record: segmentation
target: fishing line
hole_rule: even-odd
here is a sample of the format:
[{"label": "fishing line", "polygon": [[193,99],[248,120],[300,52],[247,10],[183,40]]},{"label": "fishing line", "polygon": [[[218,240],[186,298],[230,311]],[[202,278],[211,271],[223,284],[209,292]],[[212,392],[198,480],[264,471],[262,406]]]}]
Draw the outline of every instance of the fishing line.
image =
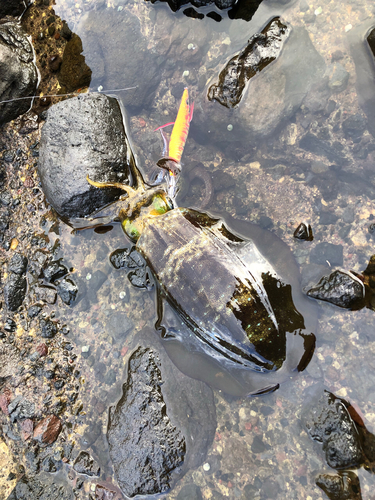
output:
[{"label": "fishing line", "polygon": [[119,89],[103,90],[91,91],[83,93],[76,92],[64,94],[46,95],[39,96],[35,95],[36,96],[31,96],[16,98],[13,99],[0,101],[0,104],[17,101],[28,99],[40,98],[38,99],[40,99],[48,97],[63,97],[73,95],[82,95],[91,93],[96,92],[100,93],[111,92],[116,92],[130,90],[135,89],[139,86],[133,86],[135,87],[131,87]]}]

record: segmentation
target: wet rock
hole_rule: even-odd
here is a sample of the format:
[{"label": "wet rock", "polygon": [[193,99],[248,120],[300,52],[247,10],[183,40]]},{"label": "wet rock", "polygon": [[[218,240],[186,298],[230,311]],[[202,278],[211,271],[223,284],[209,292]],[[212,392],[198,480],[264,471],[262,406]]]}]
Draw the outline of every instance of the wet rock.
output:
[{"label": "wet rock", "polygon": [[36,300],[49,304],[53,304],[56,302],[56,298],[57,296],[55,288],[54,288],[47,286],[37,286],[34,288],[35,296]]},{"label": "wet rock", "polygon": [[78,288],[76,284],[73,280],[68,278],[65,278],[57,283],[57,292],[63,302],[68,305],[72,305],[77,297],[78,292]]},{"label": "wet rock", "polygon": [[41,469],[45,472],[53,473],[56,472],[62,468],[62,461],[56,460],[51,456],[47,456],[42,462],[41,467]]},{"label": "wet rock", "polygon": [[36,350],[40,357],[46,356],[48,353],[48,348],[46,344],[44,342],[36,347]]},{"label": "wet rock", "polygon": [[337,222],[338,218],[334,213],[330,212],[322,212],[320,215],[319,219],[319,223],[323,225],[335,224]]},{"label": "wet rock", "polygon": [[355,142],[358,142],[361,138],[363,134],[367,127],[367,120],[360,114],[354,114],[356,115],[351,115],[342,122],[342,128],[346,137],[351,139]]},{"label": "wet rock", "polygon": [[[137,87],[133,89],[124,91],[121,95],[121,99],[125,106],[132,109],[147,108],[154,100],[154,92],[160,83],[163,72],[165,58],[158,57],[157,47],[155,52],[149,50],[149,38],[143,35],[140,20],[128,10],[119,11],[111,9],[99,10],[92,10],[81,20],[84,28],[80,34],[85,50],[86,62],[93,71],[92,87],[97,88],[100,84],[106,89]],[[101,33],[111,33],[111,36],[102,37]]]},{"label": "wet rock", "polygon": [[[2,75],[0,83],[0,101],[15,99],[27,96],[31,96],[35,94],[38,77],[36,68],[33,61],[34,57],[31,45],[26,35],[20,25],[15,22],[6,22],[0,25],[0,74]],[[26,99],[0,104],[0,126],[8,122],[27,111],[30,107],[31,100]],[[2,5],[7,4],[7,2],[2,2]]]},{"label": "wet rock", "polygon": [[46,446],[52,444],[57,438],[60,433],[62,428],[62,424],[60,419],[54,415],[52,415],[45,418],[40,422],[35,427],[33,436],[35,440]]},{"label": "wet rock", "polygon": [[330,500],[362,500],[360,482],[356,473],[350,471],[348,472],[340,472],[336,474],[319,474],[316,479],[316,483],[326,494]]},{"label": "wet rock", "polygon": [[9,263],[8,270],[8,271],[16,274],[21,275],[25,274],[26,272],[28,261],[27,257],[26,257],[19,253],[14,253]]},{"label": "wet rock", "polygon": [[[205,461],[208,446],[212,443],[216,426],[216,419],[211,390],[203,383],[190,379],[176,369],[162,348],[139,346],[129,358],[127,380],[123,387],[123,394],[116,407],[111,408],[107,434],[111,457],[118,483],[124,494],[132,497],[137,494],[155,494],[167,491],[175,480],[191,467],[196,467]],[[155,343],[147,333],[142,331],[143,342],[150,344]]]},{"label": "wet rock", "polygon": [[[130,182],[133,161],[125,133],[121,111],[117,100],[101,94],[90,93],[81,95],[54,105],[48,111],[47,120],[42,130],[40,145],[40,158],[38,169],[44,192],[48,200],[60,215],[71,217],[81,217],[89,214],[119,197],[122,191],[114,188],[98,189],[87,183],[87,175],[95,181]],[[131,159],[129,164],[128,155]]]},{"label": "wet rock", "polygon": [[340,92],[344,90],[347,86],[349,79],[349,74],[343,66],[339,63],[334,63],[329,67],[327,71],[329,80],[328,85],[331,90],[335,92]]},{"label": "wet rock", "polygon": [[4,330],[8,332],[15,332],[17,325],[14,320],[10,319],[12,318],[7,318],[4,325]]},{"label": "wet rock", "polygon": [[177,500],[202,500],[202,496],[200,488],[196,485],[194,484],[187,484],[182,488],[177,496]]},{"label": "wet rock", "polygon": [[8,407],[8,411],[10,415],[12,422],[17,420],[30,419],[35,416],[35,404],[27,400],[23,396],[19,395],[11,401]]},{"label": "wet rock", "polygon": [[296,229],[293,234],[294,238],[301,240],[312,241],[313,239],[312,229],[310,224],[302,223],[300,223],[298,227]]},{"label": "wet rock", "polygon": [[346,159],[345,154],[334,144],[330,140],[324,139],[312,132],[308,132],[299,142],[299,147],[305,150],[313,153],[319,155],[325,156],[329,160],[333,162],[341,165]]},{"label": "wet rock", "polygon": [[61,259],[57,260],[59,261],[53,261],[49,262],[45,268],[43,270],[43,276],[48,282],[52,283],[57,280],[65,276],[69,272],[67,268],[61,263]]},{"label": "wet rock", "polygon": [[[197,111],[194,116],[194,124],[198,127],[203,139],[209,141],[213,140],[224,146],[232,142],[244,144],[249,144],[249,140],[254,141],[272,134],[285,121],[290,119],[300,107],[309,90],[315,85],[320,84],[325,68],[325,62],[315,49],[306,30],[301,27],[293,27],[279,57],[250,80],[244,91],[240,104],[235,109],[229,109],[213,101],[201,101],[200,106],[201,110]],[[228,124],[233,126],[232,132],[228,132]]]},{"label": "wet rock", "polygon": [[5,284],[4,289],[4,297],[5,303],[9,311],[16,311],[22,304],[26,294],[27,286],[27,281],[26,276],[10,273]]},{"label": "wet rock", "polygon": [[59,481],[54,477],[50,482],[45,479],[42,482],[35,478],[29,478],[24,475],[18,481],[15,487],[9,496],[7,500],[72,500],[73,496],[73,492],[70,485]]},{"label": "wet rock", "polygon": [[63,91],[61,93],[70,93],[82,88],[89,87],[91,80],[92,71],[85,61],[85,57],[82,55],[83,49],[81,38],[76,34],[73,35],[65,46],[60,71],[58,75],[58,79]]},{"label": "wet rock", "polygon": [[118,269],[125,267],[131,269],[139,267],[144,267],[146,264],[144,260],[138,252],[134,248],[126,248],[115,250],[110,256],[110,261],[113,266]]},{"label": "wet rock", "polygon": [[75,461],[73,466],[74,470],[80,474],[84,474],[90,476],[100,476],[100,468],[94,459],[87,452],[81,451]]},{"label": "wet rock", "polygon": [[40,312],[41,312],[42,308],[43,307],[36,305],[32,305],[28,310],[28,317],[32,319],[33,318],[37,317]]},{"label": "wet rock", "polygon": [[340,469],[355,467],[360,467],[365,460],[360,438],[355,424],[350,415],[348,408],[351,405],[344,400],[337,397],[328,391],[324,391],[323,395],[312,400],[310,405],[304,412],[302,416],[302,422],[307,431],[308,435],[313,439],[322,443],[328,465],[333,468]]},{"label": "wet rock", "polygon": [[116,492],[108,489],[101,485],[97,484],[95,488],[95,500],[114,500],[116,495]]},{"label": "wet rock", "polygon": [[315,287],[308,290],[307,295],[313,298],[329,302],[343,308],[354,309],[358,309],[364,307],[365,292],[363,283],[353,275],[339,270],[336,270],[328,276],[324,276]]},{"label": "wet rock", "polygon": [[56,334],[58,330],[57,329],[57,325],[49,319],[41,319],[40,321],[41,335],[44,338],[49,338],[47,339],[53,338]]},{"label": "wet rock", "polygon": [[240,102],[246,85],[250,79],[265,68],[273,61],[277,59],[290,33],[290,28],[281,22],[280,18],[273,18],[260,33],[254,35],[249,39],[248,44],[238,55],[234,56],[220,73],[218,83],[210,86],[207,96],[210,101],[215,100],[219,102],[224,106],[231,108],[237,106]]},{"label": "wet rock", "polygon": [[134,327],[133,323],[126,313],[121,312],[117,312],[111,311],[111,314],[108,319],[105,326],[105,330],[107,334],[117,339],[124,338],[129,331]]},{"label": "wet rock", "polygon": [[342,245],[337,245],[325,242],[317,244],[315,248],[313,248],[310,254],[310,262],[316,264],[327,265],[327,261],[332,265],[339,266],[343,266],[343,249]]},{"label": "wet rock", "polygon": [[0,3],[0,19],[6,16],[18,17],[22,15],[26,9],[26,8],[31,2],[31,0],[7,0]]},{"label": "wet rock", "polygon": [[33,421],[30,419],[26,419],[21,422],[21,431],[22,439],[26,441],[27,440],[33,435]]}]

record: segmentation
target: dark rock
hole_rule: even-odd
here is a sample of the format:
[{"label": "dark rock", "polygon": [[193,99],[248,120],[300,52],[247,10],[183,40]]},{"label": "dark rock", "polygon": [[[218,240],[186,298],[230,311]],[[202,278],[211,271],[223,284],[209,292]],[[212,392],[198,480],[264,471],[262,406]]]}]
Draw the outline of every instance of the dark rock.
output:
[{"label": "dark rock", "polygon": [[[209,446],[212,442],[216,427],[216,419],[211,390],[203,383],[193,380],[179,372],[171,362],[163,349],[152,346],[153,349],[140,347],[129,358],[127,380],[123,387],[123,394],[115,408],[111,408],[107,434],[112,462],[117,480],[124,494],[131,496],[138,494],[155,494],[167,491],[175,480],[191,467],[195,468],[203,463]],[[147,345],[155,343],[150,333],[144,331],[141,336]]]},{"label": "dark rock", "polygon": [[35,440],[46,446],[51,444],[56,440],[60,433],[62,428],[62,424],[60,419],[54,415],[52,415],[45,418],[40,422],[35,427],[33,436]]},{"label": "dark rock", "polygon": [[325,242],[317,244],[315,248],[313,248],[310,254],[310,262],[316,264],[327,265],[327,261],[332,265],[339,266],[343,266],[343,249],[342,245],[337,245]]},{"label": "dark rock", "polygon": [[248,44],[238,55],[234,56],[220,73],[218,83],[210,86],[207,96],[210,101],[215,100],[219,102],[225,107],[232,108],[238,105],[242,99],[242,95],[246,85],[250,79],[265,68],[273,61],[278,58],[285,42],[288,38],[290,33],[290,28],[281,22],[279,18],[273,18],[261,32],[254,35],[249,39]]},{"label": "dark rock", "polygon": [[319,222],[320,224],[325,225],[334,224],[337,222],[338,218],[334,213],[330,212],[322,212],[320,215]]},{"label": "dark rock", "polygon": [[253,442],[251,446],[251,451],[256,454],[265,452],[269,447],[262,439],[261,437],[256,435],[257,436],[254,436]]},{"label": "dark rock", "polygon": [[73,35],[65,46],[60,71],[58,75],[58,79],[63,91],[62,93],[70,93],[82,88],[89,87],[91,80],[92,71],[85,61],[85,57],[82,55],[83,49],[81,38],[76,34]]},{"label": "dark rock", "polygon": [[0,3],[0,19],[6,16],[18,17],[22,15],[32,0],[7,0]]},{"label": "dark rock", "polygon": [[335,92],[340,92],[344,90],[347,86],[349,79],[349,73],[341,64],[336,62],[329,67],[327,71],[328,76],[329,80],[328,85],[331,90]]},{"label": "dark rock", "polygon": [[116,495],[116,492],[108,489],[101,485],[97,484],[95,488],[95,500],[114,500]]},{"label": "dark rock", "polygon": [[28,317],[32,319],[33,318],[37,317],[40,312],[41,312],[42,308],[42,307],[38,305],[34,305],[30,307],[27,312],[28,312]]},{"label": "dark rock", "polygon": [[9,311],[16,311],[22,304],[26,294],[27,286],[27,281],[26,276],[10,273],[5,284],[4,289],[4,299],[7,307]]},{"label": "dark rock", "polygon": [[122,249],[118,249],[111,253],[110,257],[110,261],[113,266],[115,269],[119,269],[124,267],[128,267],[129,260],[130,260],[129,256],[131,249],[129,248],[124,248]]},{"label": "dark rock", "polygon": [[66,40],[70,40],[73,34],[65,20],[63,23],[62,27],[60,31],[61,36],[65,38]]},{"label": "dark rock", "polygon": [[343,308],[354,309],[358,309],[364,307],[365,292],[363,283],[353,275],[342,271],[336,270],[328,276],[324,276],[315,287],[308,290],[307,295],[313,298],[329,302]]},{"label": "dark rock", "polygon": [[330,500],[362,500],[360,484],[359,478],[355,472],[350,471],[346,472],[339,472],[336,474],[319,474],[316,479],[316,483],[326,494]]},{"label": "dark rock", "polygon": [[48,456],[42,461],[41,468],[44,472],[47,472],[52,473],[56,472],[62,468],[62,461],[55,460],[52,456]]},{"label": "dark rock", "polygon": [[35,404],[27,400],[21,395],[13,399],[8,406],[8,411],[10,415],[13,422],[17,420],[30,419],[35,416]]},{"label": "dark rock", "polygon": [[100,474],[100,468],[94,459],[90,455],[90,454],[84,451],[81,451],[75,461],[73,467],[74,470],[80,474],[84,474],[90,476],[94,476],[98,477]]},{"label": "dark rock", "polygon": [[48,339],[52,338],[56,335],[57,331],[57,324],[48,319],[45,320],[43,319],[40,320],[41,336],[44,338],[48,338]]},{"label": "dark rock", "polygon": [[128,274],[128,278],[132,285],[138,288],[150,290],[152,289],[154,284],[153,279],[151,273],[148,268],[139,268],[134,271],[132,271]]},{"label": "dark rock", "polygon": [[273,226],[274,225],[272,219],[266,216],[260,216],[258,223],[259,223],[260,227],[262,227],[264,229],[271,229]]},{"label": "dark rock", "polygon": [[294,238],[301,240],[312,241],[313,239],[312,229],[310,224],[302,223],[300,223],[298,227],[296,229],[293,234]]},{"label": "dark rock", "polygon": [[[81,217],[88,214],[118,198],[123,192],[116,188],[99,189],[92,186],[87,182],[87,175],[95,181],[130,182],[131,178],[130,170],[135,167],[125,133],[121,111],[117,100],[101,94],[90,93],[81,95],[54,105],[48,111],[47,120],[42,130],[40,145],[40,160],[38,164],[38,170],[46,198],[59,214],[71,217]],[[69,156],[69,162],[64,161]],[[129,165],[128,154],[131,159]]]},{"label": "dark rock", "polygon": [[18,481],[15,487],[9,496],[7,500],[72,500],[73,496],[71,485],[59,482],[55,476],[50,482],[44,479],[42,482],[35,478],[29,478],[24,475]]},{"label": "dark rock", "polygon": [[51,283],[65,276],[69,272],[67,268],[61,263],[61,259],[57,260],[59,261],[53,261],[49,262],[45,268],[43,270],[43,277],[48,281]]},{"label": "dark rock", "polygon": [[78,293],[78,288],[72,279],[66,278],[60,281],[57,285],[57,292],[63,302],[68,305],[72,305],[76,298]]},{"label": "dark rock", "polygon": [[351,139],[355,142],[359,141],[367,127],[367,120],[360,114],[354,114],[356,115],[351,115],[343,121],[342,126],[345,136]]},{"label": "dark rock", "polygon": [[13,332],[16,330],[17,326],[17,325],[14,320],[10,319],[12,318],[7,318],[6,322],[5,320],[4,330],[8,332]]},{"label": "dark rock", "polygon": [[25,274],[26,272],[28,261],[27,257],[26,257],[19,253],[14,253],[9,263],[8,270],[10,272],[20,275]]},{"label": "dark rock", "polygon": [[[160,83],[163,72],[166,56],[158,52],[157,46],[155,52],[149,51],[149,38],[143,35],[140,21],[137,16],[124,9],[121,13],[113,9],[90,10],[85,18],[85,27],[80,34],[85,51],[86,62],[92,70],[93,76],[92,87],[97,88],[100,84],[106,89],[114,89],[136,87],[120,93],[124,106],[134,109],[147,108],[154,100],[154,92]],[[111,36],[105,37],[101,36],[102,33],[111,33]],[[122,40],[130,41],[124,44]],[[170,48],[168,43],[166,50]],[[160,30],[164,28],[159,25]],[[172,29],[171,24],[168,29]]]},{"label": "dark rock", "polygon": [[[36,68],[33,61],[34,57],[31,45],[26,35],[21,27],[18,23],[12,21],[0,24],[0,74],[2,75],[0,83],[0,101],[10,100],[35,95],[38,77]],[[26,99],[0,104],[0,126],[8,122],[27,111],[30,107],[31,100]],[[2,1],[2,5],[9,3]]]},{"label": "dark rock", "polygon": [[183,13],[184,15],[193,19],[199,19],[201,20],[205,18],[204,14],[198,12],[192,7],[188,7],[190,8],[184,9]]},{"label": "dark rock", "polygon": [[309,132],[299,141],[299,147],[307,151],[311,152],[315,154],[326,156],[329,160],[333,162],[341,165],[346,159],[346,155],[336,148],[329,140],[323,139],[311,132]]},{"label": "dark rock", "polygon": [[202,500],[202,496],[200,488],[196,485],[192,483],[184,486],[183,487],[180,491],[178,495],[176,500]]},{"label": "dark rock", "polygon": [[365,459],[359,435],[355,424],[350,415],[348,408],[350,404],[327,391],[324,391],[323,395],[312,400],[308,408],[303,412],[302,421],[306,429],[309,436],[313,439],[322,443],[328,465],[333,468],[338,469],[357,467],[361,466]]}]

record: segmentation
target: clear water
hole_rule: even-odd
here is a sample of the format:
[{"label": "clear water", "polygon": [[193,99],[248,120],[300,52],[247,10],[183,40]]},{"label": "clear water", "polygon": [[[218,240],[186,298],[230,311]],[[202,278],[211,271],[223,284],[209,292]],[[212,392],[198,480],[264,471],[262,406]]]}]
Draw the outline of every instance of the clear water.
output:
[{"label": "clear water", "polygon": [[[100,87],[106,90],[137,86],[135,90],[115,92],[127,108],[131,135],[140,168],[147,178],[161,154],[161,141],[154,128],[174,119],[183,87],[188,85],[196,104],[196,112],[183,157],[185,173],[199,161],[213,178],[215,194],[207,210],[216,213],[228,212],[237,219],[262,223],[289,245],[301,269],[304,285],[307,279],[310,252],[320,241],[343,245],[343,269],[362,272],[373,252],[374,240],[367,229],[375,213],[374,152],[366,146],[375,142],[366,129],[357,143],[345,133],[341,123],[350,115],[371,116],[375,100],[374,65],[364,41],[365,33],[375,20],[374,5],[369,0],[312,2],[263,2],[250,22],[229,19],[227,13],[211,6],[197,10],[204,13],[215,11],[224,18],[218,23],[206,16],[203,20],[187,18],[181,11],[173,13],[167,4],[132,1],[56,0],[55,11],[82,40],[86,62],[92,70],[92,91]],[[359,409],[369,431],[375,431],[375,349],[374,312],[368,309],[349,312],[324,303],[319,306],[316,353],[307,370],[283,385],[273,394],[254,399],[232,399],[216,391],[218,425],[217,434],[204,466],[187,474],[166,497],[174,499],[183,485],[193,482],[200,487],[204,498],[274,499],[279,498],[317,500],[326,496],[315,484],[316,473],[328,470],[320,445],[311,442],[298,420],[310,387],[320,385],[348,400]],[[101,459],[103,468],[111,475],[103,432],[107,426],[108,406],[118,400],[127,356],[131,350],[133,339],[147,325],[152,327],[156,319],[154,294],[132,288],[124,272],[113,269],[108,260],[110,252],[127,244],[119,226],[104,235],[88,231],[74,235],[61,222],[58,236],[51,231],[50,238],[61,238],[61,254],[80,280],[86,284],[87,293],[74,308],[60,311],[60,318],[69,324],[75,341],[81,346],[90,346],[90,355],[83,367],[83,412],[71,430],[74,437]],[[230,58],[243,48],[250,36],[260,31],[273,16],[279,16],[292,25],[297,47],[303,30],[320,56],[312,59],[318,64],[301,73],[293,52],[285,50],[281,57],[289,77],[287,81],[268,80],[263,74],[251,80],[244,99],[256,109],[250,125],[245,115],[252,112],[243,103],[238,110],[213,109],[206,101],[207,88]],[[202,185],[185,175],[184,206],[199,206]],[[309,131],[331,144],[328,153],[300,147],[300,141]],[[297,242],[292,233],[302,220],[311,223],[315,237],[313,242]],[[369,473],[359,470],[363,499],[373,499],[374,479]],[[116,314],[128,326],[127,333],[113,334],[113,318]],[[271,134],[260,139],[250,131],[267,127]],[[104,273],[105,280],[98,289],[98,271]],[[334,222],[326,224],[328,214],[333,215]],[[280,106],[285,98],[291,106]]]}]

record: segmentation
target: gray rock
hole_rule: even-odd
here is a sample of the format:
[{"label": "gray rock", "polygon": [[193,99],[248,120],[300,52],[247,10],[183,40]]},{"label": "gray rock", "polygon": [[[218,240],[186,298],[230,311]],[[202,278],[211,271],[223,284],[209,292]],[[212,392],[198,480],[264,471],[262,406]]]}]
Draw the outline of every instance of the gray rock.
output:
[{"label": "gray rock", "polygon": [[35,403],[26,400],[23,396],[19,395],[11,401],[8,407],[9,414],[12,421],[34,418],[35,414]]},{"label": "gray rock", "polygon": [[329,302],[343,308],[353,309],[357,309],[364,306],[365,289],[363,284],[351,274],[338,270],[336,270],[328,276],[324,276],[315,287],[308,290],[307,295],[313,298]]},{"label": "gray rock", "polygon": [[68,483],[63,483],[55,477],[49,481],[45,479],[42,482],[35,478],[29,478],[23,475],[17,482],[16,486],[6,500],[72,500],[74,499],[72,488]]},{"label": "gray rock", "polygon": [[123,394],[116,407],[111,408],[107,434],[111,456],[117,480],[124,494],[131,497],[137,494],[155,494],[167,491],[175,481],[190,468],[199,466],[205,459],[208,447],[212,442],[216,427],[216,417],[212,391],[203,383],[190,379],[177,370],[168,357],[162,347],[158,347],[147,332],[142,332],[143,343],[154,344],[152,348],[139,346],[131,355],[128,364],[127,380],[123,387]]},{"label": "gray rock", "polygon": [[4,289],[4,299],[7,307],[9,311],[16,311],[22,304],[26,294],[27,286],[27,281],[26,276],[10,273],[5,284]]},{"label": "gray rock", "polygon": [[90,476],[94,476],[98,477],[100,474],[100,468],[94,459],[87,452],[81,451],[75,461],[73,466],[74,470],[80,474],[84,474]]},{"label": "gray rock", "polygon": [[343,262],[343,245],[337,245],[325,242],[321,243],[317,244],[315,248],[313,248],[310,254],[310,262],[313,263],[323,265],[327,265],[327,260],[330,265],[342,266]]},{"label": "gray rock", "polygon": [[355,467],[359,467],[365,459],[359,434],[347,408],[351,405],[344,400],[339,398],[326,390],[320,398],[316,398],[311,401],[307,409],[304,410],[302,417],[303,424],[306,429],[308,434],[312,439],[322,443],[328,465],[333,468],[338,469]]},{"label": "gray rock", "polygon": [[[121,95],[122,101],[126,107],[135,108],[146,107],[153,102],[155,90],[159,84],[163,73],[163,67],[156,51],[148,49],[149,40],[142,34],[140,20],[127,10],[119,11],[111,9],[89,11],[80,24],[84,29],[78,29],[78,33],[85,48],[85,59],[93,74],[92,86],[97,88],[100,84],[106,89],[119,89],[132,87],[136,89],[124,91]],[[111,33],[107,36],[102,36],[102,33]]]},{"label": "gray rock", "polygon": [[202,496],[200,488],[196,485],[192,483],[184,486],[179,493],[176,500],[202,500]]},{"label": "gray rock", "polygon": [[344,91],[348,83],[349,78],[349,74],[343,66],[339,63],[334,63],[328,68],[329,88],[335,92],[339,92]]},{"label": "gray rock", "polygon": [[27,266],[28,261],[27,257],[26,257],[19,253],[14,253],[11,259],[8,267],[8,271],[19,275],[25,274]]},{"label": "gray rock", "polygon": [[116,339],[124,338],[128,332],[134,327],[133,323],[126,313],[122,312],[118,312],[110,311],[110,315],[106,323],[105,328],[106,333]]},{"label": "gray rock", "polygon": [[78,293],[78,288],[76,284],[73,280],[68,278],[65,278],[58,282],[57,287],[57,292],[63,302],[68,305],[72,305],[76,298]]},{"label": "gray rock", "polygon": [[0,387],[6,380],[6,379],[17,373],[18,365],[20,358],[19,352],[16,348],[11,345],[7,343],[1,342],[0,345]]},{"label": "gray rock", "polygon": [[102,94],[89,94],[82,95],[57,103],[49,109],[46,122],[42,130],[40,145],[40,159],[38,165],[38,170],[44,192],[48,201],[60,215],[70,217],[82,217],[118,198],[124,192],[114,188],[99,189],[92,186],[87,182],[87,175],[95,181],[131,182],[131,170],[134,166],[133,159],[124,129],[122,114],[117,100]]},{"label": "gray rock", "polygon": [[[0,101],[2,101],[35,95],[38,77],[36,68],[34,62],[34,56],[32,47],[25,33],[19,24],[13,21],[0,24]],[[31,99],[26,99],[0,104],[0,126],[12,120],[18,116],[26,112],[30,107],[31,103]]]}]

